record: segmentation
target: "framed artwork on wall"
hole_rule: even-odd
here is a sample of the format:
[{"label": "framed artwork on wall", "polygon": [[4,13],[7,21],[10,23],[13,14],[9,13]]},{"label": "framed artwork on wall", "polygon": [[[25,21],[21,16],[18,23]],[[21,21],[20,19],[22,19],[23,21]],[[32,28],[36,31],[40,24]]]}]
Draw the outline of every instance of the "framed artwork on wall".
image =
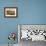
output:
[{"label": "framed artwork on wall", "polygon": [[46,41],[46,24],[19,24],[18,27],[18,40],[19,42],[23,40],[27,40],[36,41]]},{"label": "framed artwork on wall", "polygon": [[18,15],[18,8],[16,7],[5,7],[4,10],[4,17],[12,18],[16,18]]}]

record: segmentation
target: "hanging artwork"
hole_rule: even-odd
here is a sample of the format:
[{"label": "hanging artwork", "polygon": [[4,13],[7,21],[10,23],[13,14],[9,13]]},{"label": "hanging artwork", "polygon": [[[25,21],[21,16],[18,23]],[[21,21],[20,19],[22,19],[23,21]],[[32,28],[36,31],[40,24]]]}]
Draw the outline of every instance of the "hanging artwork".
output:
[{"label": "hanging artwork", "polygon": [[9,17],[13,18],[18,16],[18,8],[16,7],[5,7],[4,10],[4,15],[5,17]]},{"label": "hanging artwork", "polygon": [[46,25],[32,25],[28,24],[30,25],[22,24],[24,25],[20,24],[19,26],[18,24],[18,30],[21,31],[17,33],[20,33],[20,40],[26,40],[39,41],[46,41]]}]

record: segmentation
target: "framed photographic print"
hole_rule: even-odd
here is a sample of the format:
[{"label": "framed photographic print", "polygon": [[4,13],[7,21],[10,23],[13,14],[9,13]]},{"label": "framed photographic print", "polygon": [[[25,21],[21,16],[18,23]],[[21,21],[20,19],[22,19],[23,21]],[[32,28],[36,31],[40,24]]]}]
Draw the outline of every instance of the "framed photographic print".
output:
[{"label": "framed photographic print", "polygon": [[5,7],[4,10],[4,16],[6,17],[13,18],[18,16],[18,8],[16,7]]},{"label": "framed photographic print", "polygon": [[18,41],[20,42],[21,40],[25,40],[38,41],[46,41],[46,24],[19,24],[18,27]]}]

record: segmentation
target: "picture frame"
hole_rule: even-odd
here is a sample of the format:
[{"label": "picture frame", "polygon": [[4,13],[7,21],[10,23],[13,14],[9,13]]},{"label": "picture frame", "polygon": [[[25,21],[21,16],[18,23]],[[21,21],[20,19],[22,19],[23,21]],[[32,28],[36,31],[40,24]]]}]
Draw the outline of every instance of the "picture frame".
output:
[{"label": "picture frame", "polygon": [[[23,40],[24,41],[24,40],[31,40],[31,41],[46,41],[46,24],[18,24],[18,40],[20,42]],[[24,30],[24,31],[27,31],[28,30],[28,35],[23,32],[24,35],[22,36],[22,32]],[[28,36],[27,38],[24,38],[23,36]],[[33,32],[32,34],[31,32]],[[34,35],[36,35],[34,36]],[[29,36],[31,36],[29,37]],[[36,32],[35,31],[36,31]],[[38,32],[39,32],[39,33]],[[30,35],[29,35],[30,34]],[[39,36],[38,36],[39,35]],[[33,37],[32,36],[33,36]],[[32,38],[31,37],[32,37]],[[39,37],[39,38],[38,38]]]},{"label": "picture frame", "polygon": [[4,17],[11,18],[16,18],[18,15],[18,8],[16,7],[5,7],[4,10]]}]

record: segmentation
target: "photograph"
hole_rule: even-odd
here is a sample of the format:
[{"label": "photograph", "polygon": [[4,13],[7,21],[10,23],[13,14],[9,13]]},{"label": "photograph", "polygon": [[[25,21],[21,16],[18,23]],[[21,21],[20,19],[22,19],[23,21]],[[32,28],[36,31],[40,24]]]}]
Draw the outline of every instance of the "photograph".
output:
[{"label": "photograph", "polygon": [[[25,40],[38,41],[46,41],[46,25],[32,25],[30,24],[26,25],[28,24],[23,25],[25,24],[20,24],[19,26],[18,24],[18,29],[20,32],[20,42],[21,40]],[[18,31],[18,33],[19,33],[19,32]]]},{"label": "photograph", "polygon": [[10,18],[14,17],[17,17],[18,15],[18,8],[16,7],[5,7],[4,10],[4,16],[7,17],[12,17]]}]

